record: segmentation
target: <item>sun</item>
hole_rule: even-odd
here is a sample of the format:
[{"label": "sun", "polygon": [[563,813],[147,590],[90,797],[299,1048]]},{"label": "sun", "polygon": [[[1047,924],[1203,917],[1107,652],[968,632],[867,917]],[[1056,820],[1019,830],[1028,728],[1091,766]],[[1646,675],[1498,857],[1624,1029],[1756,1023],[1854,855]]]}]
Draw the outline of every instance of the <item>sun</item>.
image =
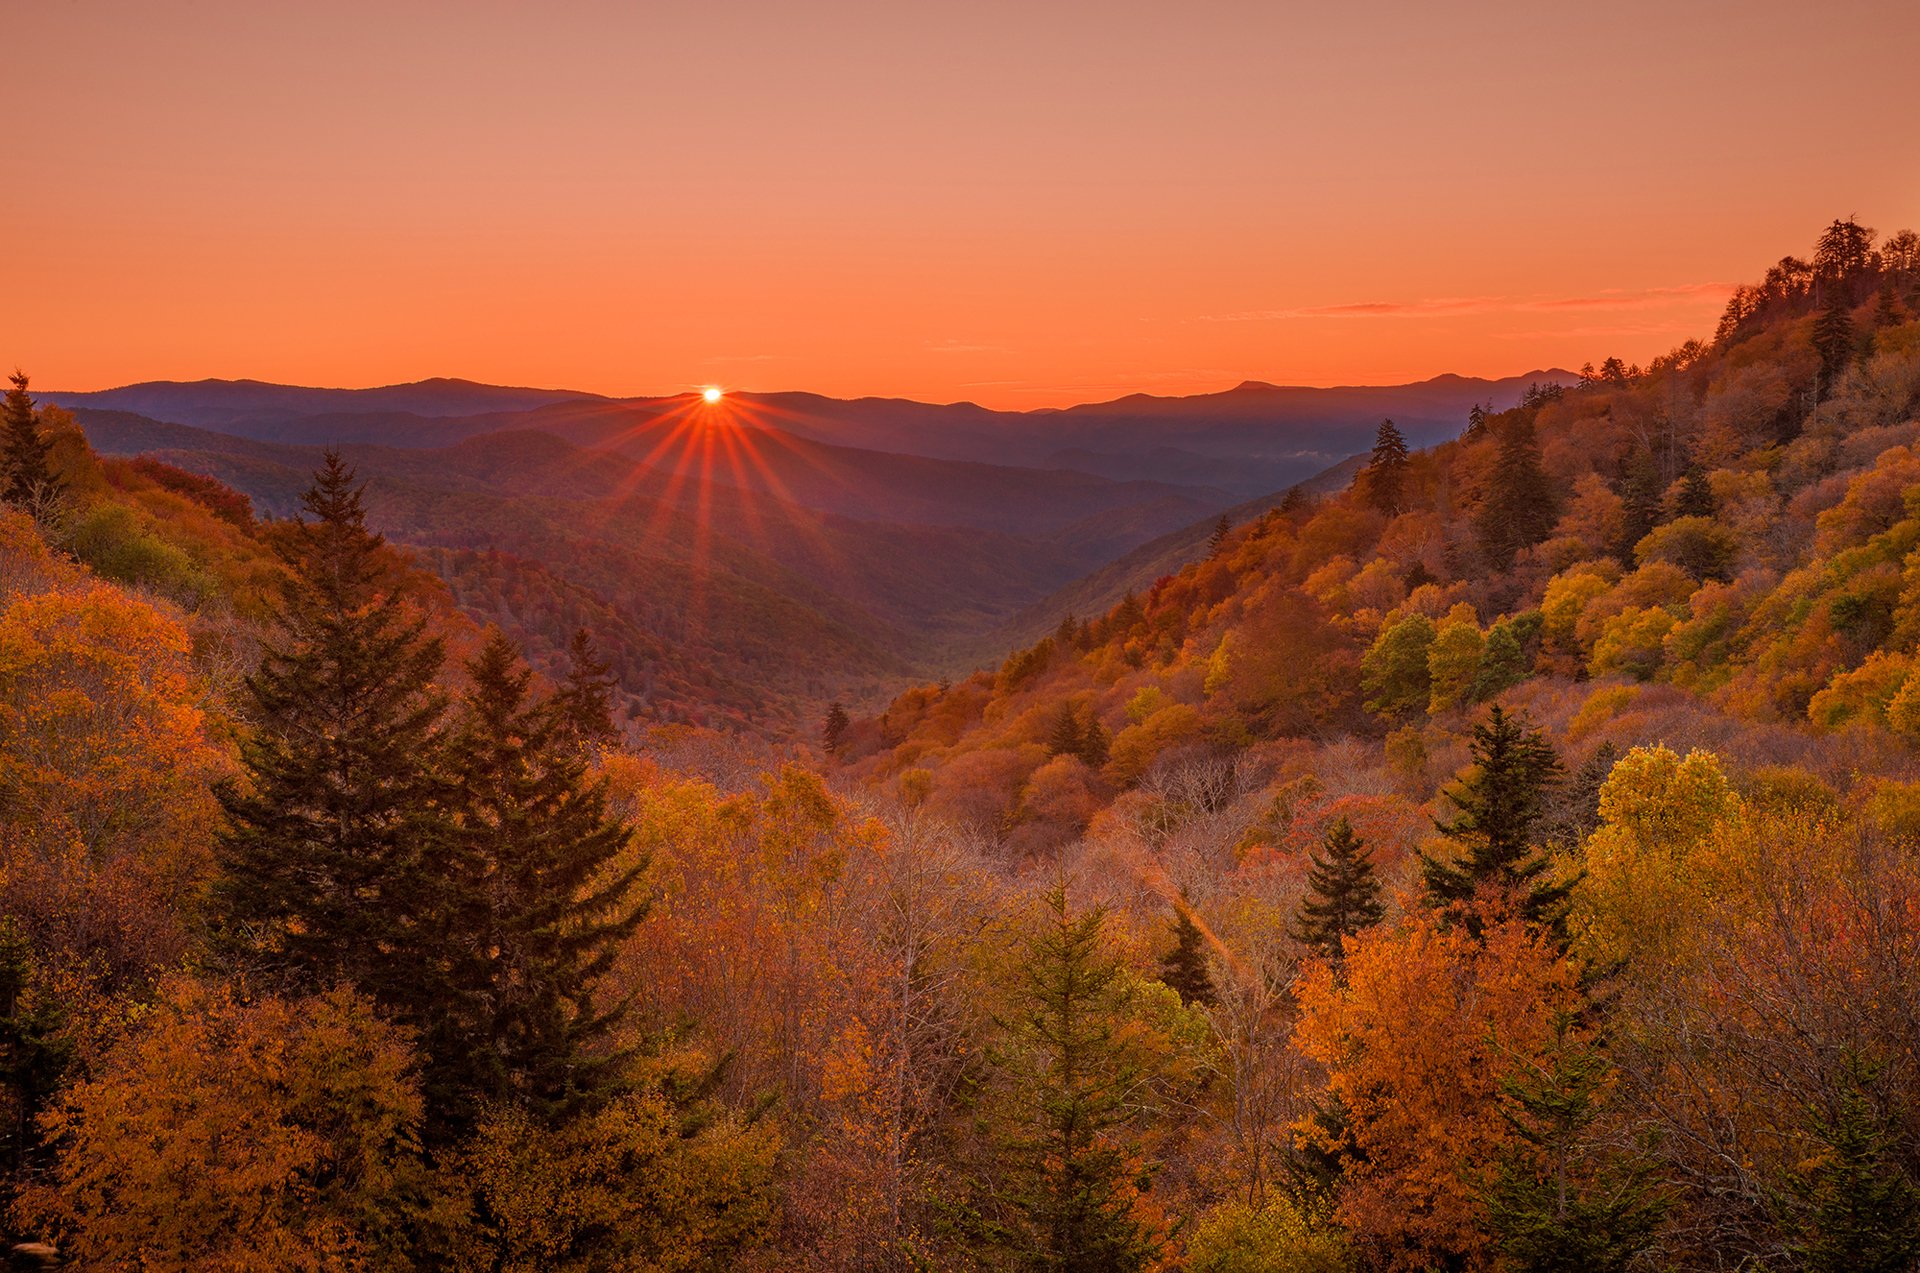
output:
[{"label": "sun", "polygon": [[702,392],[702,396],[705,401],[710,404],[718,403],[723,396],[723,392],[718,386],[708,386]]}]

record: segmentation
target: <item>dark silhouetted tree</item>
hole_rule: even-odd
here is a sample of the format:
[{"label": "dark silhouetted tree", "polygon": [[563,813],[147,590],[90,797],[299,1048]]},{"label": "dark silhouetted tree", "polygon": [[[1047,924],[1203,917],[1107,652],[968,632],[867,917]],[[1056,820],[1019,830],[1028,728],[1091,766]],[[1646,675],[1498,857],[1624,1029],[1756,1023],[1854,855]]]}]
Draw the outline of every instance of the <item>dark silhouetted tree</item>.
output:
[{"label": "dark silhouetted tree", "polygon": [[1175,945],[1161,960],[1163,982],[1180,994],[1182,1001],[1189,1005],[1211,1005],[1217,1000],[1208,965],[1204,935],[1193,919],[1190,903],[1184,889],[1174,907],[1175,915],[1171,925]]},{"label": "dark silhouetted tree", "polygon": [[620,738],[620,732],[613,719],[613,694],[617,683],[608,664],[601,660],[587,630],[577,628],[569,642],[567,674],[555,697],[553,706],[558,719],[558,737],[582,755],[595,748],[611,746]]},{"label": "dark silhouetted tree", "polygon": [[1843,293],[1838,289],[1816,317],[1811,337],[1813,346],[1820,359],[1820,381],[1819,396],[1823,398],[1830,395],[1839,378],[1854,359],[1856,334],[1849,306]]},{"label": "dark silhouetted tree", "polygon": [[35,405],[28,391],[28,377],[17,369],[10,378],[11,384],[0,410],[0,478],[4,479],[3,495],[6,502],[36,513],[49,498],[59,493],[60,485],[51,467],[51,442],[40,429]]},{"label": "dark silhouetted tree", "polygon": [[[57,1090],[73,1060],[74,1048],[63,1009],[46,983],[30,942],[10,918],[0,918],[0,1090],[5,1090],[7,1121],[0,1129],[0,1159],[11,1185],[21,1183],[42,1144],[35,1120]],[[7,1203],[11,1189],[0,1185],[0,1207]]]},{"label": "dark silhouetted tree", "polygon": [[1698,516],[1712,518],[1718,515],[1718,503],[1704,472],[1699,466],[1690,464],[1685,471],[1675,495],[1673,507],[1674,518]]},{"label": "dark silhouetted tree", "polygon": [[1557,519],[1557,501],[1553,487],[1542,466],[1531,419],[1523,414],[1508,417],[1500,430],[1499,453],[1485,501],[1476,520],[1477,537],[1490,563],[1504,569],[1519,551],[1545,540]]},{"label": "dark silhouetted tree", "polygon": [[1548,791],[1563,775],[1559,760],[1541,732],[1495,705],[1485,721],[1475,726],[1470,751],[1472,762],[1464,777],[1445,792],[1457,812],[1453,818],[1436,822],[1437,830],[1461,849],[1457,859],[1441,859],[1421,851],[1422,874],[1431,902],[1442,907],[1470,901],[1485,886],[1508,893],[1525,919],[1558,933],[1564,928],[1564,901],[1571,884],[1546,880],[1550,859],[1537,843]]},{"label": "dark silhouetted tree", "polygon": [[1378,510],[1390,516],[1398,515],[1405,508],[1405,488],[1409,467],[1409,451],[1405,438],[1390,419],[1383,419],[1377,430],[1375,442],[1365,469],[1366,493],[1369,503]]},{"label": "dark silhouetted tree", "polygon": [[[508,638],[495,632],[467,667],[470,686],[457,706],[445,753],[455,782],[453,871],[440,886],[459,901],[448,909],[447,942],[470,956],[460,968],[461,1003],[449,1037],[424,1040],[439,1073],[429,1072],[428,1095],[457,1110],[460,1095],[511,1102],[553,1120],[596,1105],[619,1079],[631,1055],[603,1045],[627,1004],[596,1005],[593,992],[646,908],[634,895],[647,861],[638,855],[623,861],[631,830],[608,817],[605,783],[588,781],[585,761],[571,745],[565,700],[537,702],[530,696],[531,673]],[[450,1094],[434,1092],[435,1077],[444,1079]]]},{"label": "dark silhouetted tree", "polygon": [[1293,931],[1300,941],[1337,966],[1344,961],[1344,940],[1380,922],[1385,913],[1370,854],[1363,840],[1355,834],[1348,819],[1342,816],[1329,828],[1321,851],[1311,856],[1307,892],[1299,906]]},{"label": "dark silhouetted tree", "polygon": [[346,980],[416,1025],[437,1013],[451,970],[434,921],[447,868],[450,826],[438,728],[446,702],[433,685],[443,661],[442,644],[394,590],[379,536],[367,530],[360,488],[339,456],[331,452],[301,502],[306,515],[280,541],[288,575],[258,669],[246,684],[254,727],[241,743],[244,778],[220,792],[226,821],[216,848],[222,873],[213,886],[213,908],[227,951],[281,984],[309,993]]},{"label": "dark silhouetted tree", "polygon": [[1224,512],[1217,521],[1208,541],[1208,558],[1218,557],[1223,550],[1233,528],[1232,519]]},{"label": "dark silhouetted tree", "polygon": [[830,704],[823,722],[822,731],[822,741],[824,750],[830,755],[836,754],[851,723],[850,717],[842,703],[835,701]]}]

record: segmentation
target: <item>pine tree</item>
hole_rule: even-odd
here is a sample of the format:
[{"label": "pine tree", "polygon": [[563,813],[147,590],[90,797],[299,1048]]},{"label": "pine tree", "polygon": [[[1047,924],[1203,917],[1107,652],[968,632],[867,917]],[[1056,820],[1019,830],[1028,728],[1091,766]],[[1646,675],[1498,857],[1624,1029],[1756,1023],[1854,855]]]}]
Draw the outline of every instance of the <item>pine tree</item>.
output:
[{"label": "pine tree", "polygon": [[1337,966],[1344,960],[1344,940],[1380,922],[1385,913],[1371,859],[1363,840],[1354,833],[1349,820],[1343,815],[1328,829],[1322,852],[1311,856],[1307,894],[1300,903],[1294,929],[1296,938]]},{"label": "pine tree", "polygon": [[1811,1273],[1908,1273],[1920,1260],[1920,1190],[1899,1163],[1896,1139],[1869,1095],[1880,1071],[1855,1056],[1849,1056],[1834,1113],[1814,1118],[1811,1130],[1824,1148],[1796,1183],[1799,1234],[1793,1248],[1799,1267]]},{"label": "pine tree", "polygon": [[829,755],[836,754],[851,723],[850,717],[842,703],[836,700],[830,704],[822,725],[822,738],[823,748]]},{"label": "pine tree", "polygon": [[1219,556],[1223,550],[1233,528],[1232,520],[1226,513],[1222,513],[1215,525],[1208,542],[1208,557],[1211,559]]},{"label": "pine tree", "polygon": [[[66,1015],[45,986],[30,942],[9,917],[0,919],[0,1089],[7,1093],[8,1124],[0,1127],[0,1159],[11,1183],[20,1182],[40,1144],[36,1118],[58,1088],[74,1056],[73,1040],[66,1034]],[[0,1205],[11,1190],[0,1188]]]},{"label": "pine tree", "polygon": [[1613,556],[1625,563],[1634,563],[1634,548],[1659,523],[1661,482],[1658,464],[1652,454],[1637,450],[1626,463],[1619,492],[1623,502],[1623,515],[1620,539],[1612,546]]},{"label": "pine tree", "polygon": [[1365,472],[1367,497],[1373,507],[1389,516],[1397,515],[1404,510],[1405,485],[1409,468],[1409,451],[1405,438],[1390,419],[1383,419],[1377,430],[1376,437]]},{"label": "pine tree", "polygon": [[1077,917],[1069,913],[1064,889],[1056,887],[1045,897],[1048,914],[1043,930],[1026,944],[1015,1016],[1003,1023],[1010,1040],[999,1061],[1011,1082],[1017,1110],[1013,1134],[1005,1148],[1005,1199],[1015,1220],[1004,1240],[1022,1268],[1079,1273],[1119,1273],[1147,1268],[1162,1250],[1157,1230],[1134,1213],[1130,1198],[1139,1176],[1138,1147],[1122,1140],[1140,1071],[1115,1037],[1123,1009],[1119,964],[1102,950],[1105,912],[1097,907]]},{"label": "pine tree", "polygon": [[1475,726],[1470,752],[1473,763],[1464,779],[1446,790],[1458,816],[1435,824],[1440,833],[1463,849],[1458,860],[1443,860],[1421,852],[1423,879],[1432,903],[1443,906],[1470,902],[1483,886],[1509,893],[1526,919],[1560,933],[1564,925],[1564,900],[1571,884],[1543,880],[1551,861],[1536,845],[1536,833],[1542,818],[1546,793],[1563,773],[1556,754],[1540,732],[1528,728],[1524,718],[1510,716],[1496,703],[1485,722]]},{"label": "pine tree", "polygon": [[1179,993],[1183,1003],[1190,1005],[1211,1005],[1217,1001],[1207,962],[1204,935],[1193,919],[1191,906],[1184,889],[1174,907],[1175,917],[1170,927],[1176,944],[1161,960],[1162,982]]},{"label": "pine tree", "polygon": [[1836,289],[1815,320],[1812,332],[1812,344],[1820,359],[1821,368],[1819,397],[1823,399],[1830,395],[1842,374],[1854,358],[1856,334],[1849,306],[1843,291]]},{"label": "pine tree", "polygon": [[6,502],[25,509],[38,510],[50,497],[59,494],[60,484],[51,467],[51,441],[40,431],[34,403],[28,391],[28,377],[17,369],[10,378],[12,387],[6,392],[0,412],[0,478],[4,478],[5,486],[0,495]]},{"label": "pine tree", "polygon": [[1551,482],[1543,469],[1531,419],[1523,414],[1507,420],[1500,434],[1498,461],[1494,467],[1489,491],[1476,521],[1476,534],[1490,563],[1504,570],[1517,552],[1545,540],[1557,519],[1557,502]]},{"label": "pine tree", "polygon": [[1078,756],[1091,768],[1098,770],[1108,762],[1111,739],[1107,731],[1096,715],[1089,713],[1082,732]]},{"label": "pine tree", "polygon": [[246,683],[254,728],[240,746],[245,778],[220,792],[226,822],[216,846],[221,869],[211,901],[228,952],[296,991],[320,990],[345,979],[416,1026],[438,1012],[451,969],[436,926],[450,827],[438,729],[446,702],[434,685],[444,650],[391,587],[380,537],[367,529],[360,488],[338,455],[330,452],[302,502],[311,520],[296,521],[279,546],[288,574],[259,669]]},{"label": "pine tree", "polygon": [[1668,1201],[1655,1187],[1646,1163],[1606,1154],[1590,1143],[1588,1134],[1613,1067],[1597,1050],[1571,1037],[1571,1019],[1564,1014],[1556,1019],[1556,1041],[1544,1062],[1528,1067],[1502,1083],[1503,1115],[1516,1137],[1483,1193],[1490,1229],[1508,1267],[1527,1273],[1617,1273],[1630,1267],[1651,1244]]},{"label": "pine tree", "polygon": [[1685,471],[1675,497],[1673,511],[1675,517],[1715,517],[1718,513],[1718,503],[1704,472],[1698,465],[1690,464]]},{"label": "pine tree", "polygon": [[554,707],[559,719],[559,734],[566,744],[582,755],[618,742],[620,732],[613,718],[613,693],[617,683],[608,664],[601,660],[588,632],[581,627],[574,632],[568,646],[568,672],[554,699]]},{"label": "pine tree", "polygon": [[1873,319],[1873,325],[1876,331],[1882,330],[1902,324],[1905,320],[1905,313],[1893,286],[1889,284],[1879,288]]},{"label": "pine tree", "polygon": [[470,954],[460,971],[461,1006],[442,1039],[427,1037],[428,1056],[443,1060],[444,1107],[459,1109],[462,1094],[514,1102],[548,1119],[591,1107],[618,1080],[631,1055],[600,1047],[627,1005],[596,1006],[594,990],[646,907],[633,896],[646,861],[619,861],[631,838],[630,829],[608,818],[605,782],[588,781],[585,761],[571,745],[567,700],[536,701],[530,696],[531,673],[509,640],[496,631],[467,668],[470,682],[448,735],[447,760],[456,783],[453,869],[441,887],[459,899],[448,911],[446,941]]},{"label": "pine tree", "polygon": [[1487,427],[1489,413],[1486,406],[1476,402],[1471,406],[1466,427],[1462,435],[1463,440],[1474,441],[1483,435]]},{"label": "pine tree", "polygon": [[1050,756],[1070,755],[1081,756],[1085,747],[1085,735],[1080,723],[1078,714],[1070,703],[1063,706],[1061,714],[1049,739],[1048,750]]}]

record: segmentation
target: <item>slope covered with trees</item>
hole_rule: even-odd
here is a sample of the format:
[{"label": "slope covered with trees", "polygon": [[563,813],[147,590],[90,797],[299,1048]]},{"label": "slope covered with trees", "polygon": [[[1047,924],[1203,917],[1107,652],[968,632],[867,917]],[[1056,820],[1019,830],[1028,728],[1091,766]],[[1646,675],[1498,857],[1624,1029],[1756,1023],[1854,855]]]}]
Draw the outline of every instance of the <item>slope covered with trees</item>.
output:
[{"label": "slope covered with trees", "polygon": [[1349,485],[1198,536],[1189,565],[967,679],[905,690],[878,716],[827,709],[818,747],[776,752],[685,726],[619,733],[607,716],[621,664],[571,640],[544,682],[503,635],[478,630],[434,577],[371,531],[371,496],[334,456],[307,480],[300,520],[262,522],[230,488],[150,460],[99,459],[55,410],[9,402],[8,474],[30,473],[0,522],[0,1129],[7,1232],[96,1268],[1557,1270],[1910,1269],[1920,1257],[1920,685],[1912,676],[1920,583],[1920,249],[1845,222],[1735,298],[1715,339],[1467,417],[1460,438],[1420,452],[1391,424]]}]

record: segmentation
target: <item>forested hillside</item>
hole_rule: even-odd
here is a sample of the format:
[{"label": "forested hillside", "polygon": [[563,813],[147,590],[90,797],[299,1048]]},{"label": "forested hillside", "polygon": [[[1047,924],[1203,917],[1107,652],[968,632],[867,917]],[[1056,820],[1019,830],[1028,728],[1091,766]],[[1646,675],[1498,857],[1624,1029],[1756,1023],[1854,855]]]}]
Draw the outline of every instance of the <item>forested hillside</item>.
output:
[{"label": "forested hillside", "polygon": [[[152,458],[103,457],[19,376],[5,406],[0,614],[0,1201],[18,1257],[96,1268],[1277,1270],[1911,1270],[1920,1259],[1920,270],[1920,239],[1840,222],[1735,295],[1717,332],[1640,368],[1610,358],[1420,451],[1388,420],[1354,479],[1215,526],[1182,567],[969,677],[901,690],[877,715],[831,706],[814,745],[775,749],[728,732],[615,718],[615,706],[701,669],[642,577],[611,607],[617,564],[529,484],[514,545],[465,543],[454,534],[478,476],[437,454],[440,486],[400,486],[370,453],[249,453],[290,496],[270,521],[229,485]],[[746,567],[802,675],[864,649],[772,607],[828,602]],[[586,634],[531,653],[474,620],[534,609]],[[382,501],[408,499],[447,536],[403,551],[374,534]],[[931,583],[850,561],[876,592]]]}]

